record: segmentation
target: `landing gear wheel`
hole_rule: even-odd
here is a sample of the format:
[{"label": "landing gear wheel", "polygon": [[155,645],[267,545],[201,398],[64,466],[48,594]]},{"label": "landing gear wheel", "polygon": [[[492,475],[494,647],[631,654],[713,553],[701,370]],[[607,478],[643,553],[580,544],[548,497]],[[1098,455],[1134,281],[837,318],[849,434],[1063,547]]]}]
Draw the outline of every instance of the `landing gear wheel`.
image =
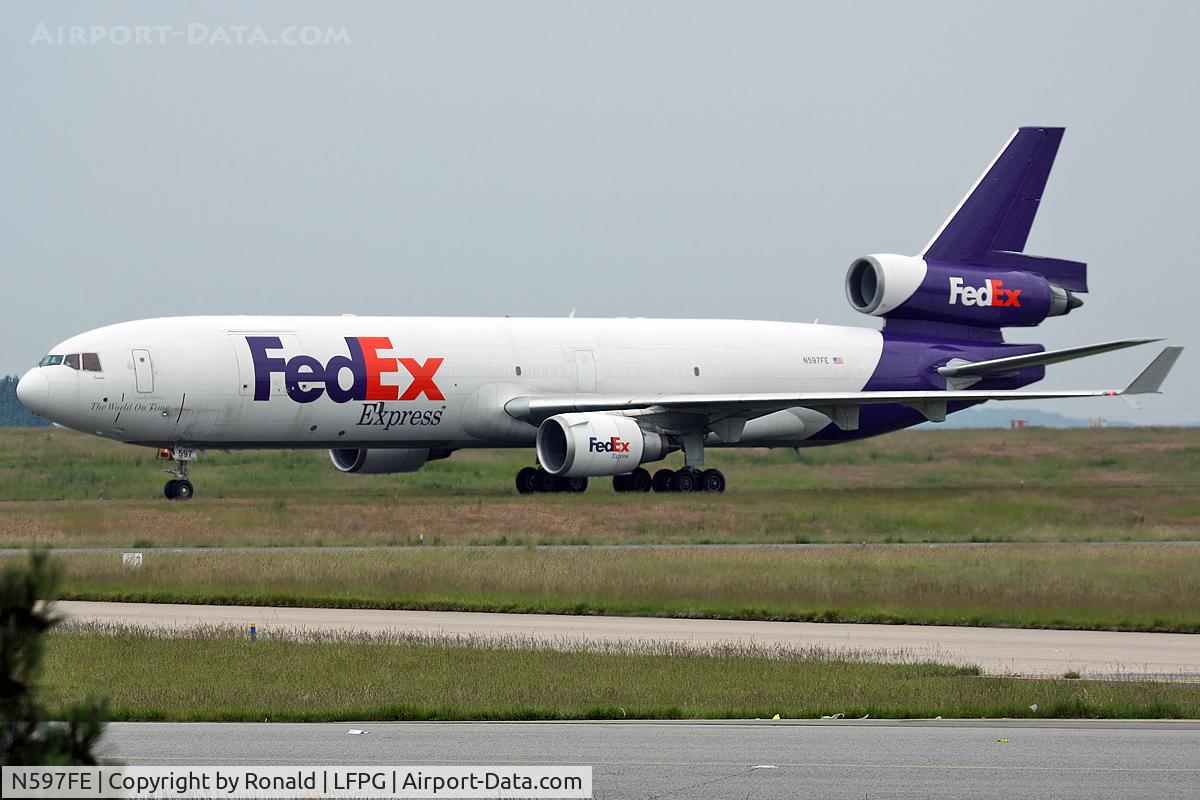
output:
[{"label": "landing gear wheel", "polygon": [[724,476],[718,469],[709,469],[700,474],[700,490],[707,492],[712,492],[721,493],[725,491],[726,483]]},{"label": "landing gear wheel", "polygon": [[694,471],[689,469],[683,469],[674,473],[672,480],[672,489],[677,492],[691,492],[696,490],[698,484],[697,477]]},{"label": "landing gear wheel", "polygon": [[654,492],[663,493],[673,491],[672,486],[672,482],[675,474],[672,470],[664,468],[656,471],[652,479],[651,486]]},{"label": "landing gear wheel", "polygon": [[196,452],[193,448],[163,447],[159,449],[159,458],[170,458],[174,464],[173,468],[163,470],[173,478],[165,483],[163,493],[166,498],[172,500],[190,500],[194,494],[194,488],[188,479],[189,463],[196,458]]},{"label": "landing gear wheel", "polygon": [[549,493],[558,491],[559,487],[559,478],[543,470],[537,470],[538,492]]},{"label": "landing gear wheel", "polygon": [[612,482],[614,491],[620,493],[628,492],[632,490],[631,481],[631,476],[627,474],[613,476]]},{"label": "landing gear wheel", "polygon": [[585,492],[588,486],[588,477],[571,477],[563,479],[564,483],[564,487],[567,492],[574,493],[580,493]]},{"label": "landing gear wheel", "polygon": [[652,479],[648,471],[644,468],[638,467],[628,476],[629,480],[629,490],[636,492],[647,492],[651,490]]},{"label": "landing gear wheel", "polygon": [[538,491],[538,469],[531,467],[525,467],[518,471],[515,480],[516,487],[519,493],[524,494],[529,494]]}]

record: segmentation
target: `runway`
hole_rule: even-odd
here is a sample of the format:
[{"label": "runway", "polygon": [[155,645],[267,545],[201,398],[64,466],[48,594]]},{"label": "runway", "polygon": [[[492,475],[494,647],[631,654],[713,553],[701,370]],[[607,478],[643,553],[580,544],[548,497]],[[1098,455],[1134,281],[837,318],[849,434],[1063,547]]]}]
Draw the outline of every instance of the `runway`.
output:
[{"label": "runway", "polygon": [[103,755],[138,765],[213,764],[383,765],[592,765],[595,798],[697,800],[701,798],[913,798],[1195,798],[1200,784],[1200,724],[1186,722],[1019,721],[979,721],[625,722],[501,723],[361,723],[327,724],[218,723],[117,723],[110,725],[101,746]]},{"label": "runway", "polygon": [[57,604],[60,613],[73,620],[127,623],[158,628],[183,628],[200,625],[258,625],[260,630],[346,630],[370,632],[405,631],[434,635],[529,638],[547,646],[568,648],[589,642],[649,641],[669,642],[702,649],[722,642],[792,648],[821,647],[865,652],[880,660],[926,660],[977,665],[990,674],[1053,676],[1072,670],[1093,677],[1148,677],[1200,680],[1200,636],[1185,634],[896,625],[884,625],[483,613],[157,604],[64,601]]}]

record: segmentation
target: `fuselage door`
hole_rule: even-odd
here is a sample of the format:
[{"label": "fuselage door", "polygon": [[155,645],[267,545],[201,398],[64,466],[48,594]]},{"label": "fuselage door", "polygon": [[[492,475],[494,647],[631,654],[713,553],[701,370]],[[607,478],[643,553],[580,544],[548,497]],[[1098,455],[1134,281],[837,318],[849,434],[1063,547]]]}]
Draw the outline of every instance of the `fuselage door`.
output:
[{"label": "fuselage door", "polygon": [[577,373],[577,383],[579,392],[596,392],[596,371],[594,353],[590,350],[574,350]]},{"label": "fuselage door", "polygon": [[150,393],[154,391],[154,383],[153,368],[149,349],[133,349],[131,352],[133,367],[135,375],[136,390],[141,393]]}]

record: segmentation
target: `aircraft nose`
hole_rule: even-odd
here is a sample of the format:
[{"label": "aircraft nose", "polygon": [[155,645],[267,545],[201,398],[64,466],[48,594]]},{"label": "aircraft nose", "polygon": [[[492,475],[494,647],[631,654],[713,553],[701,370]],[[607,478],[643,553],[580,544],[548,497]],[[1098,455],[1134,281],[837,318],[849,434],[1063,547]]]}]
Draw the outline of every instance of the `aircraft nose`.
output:
[{"label": "aircraft nose", "polygon": [[19,401],[25,408],[34,413],[40,413],[46,408],[48,400],[48,382],[44,374],[35,369],[25,374],[20,380],[16,388],[16,393]]}]

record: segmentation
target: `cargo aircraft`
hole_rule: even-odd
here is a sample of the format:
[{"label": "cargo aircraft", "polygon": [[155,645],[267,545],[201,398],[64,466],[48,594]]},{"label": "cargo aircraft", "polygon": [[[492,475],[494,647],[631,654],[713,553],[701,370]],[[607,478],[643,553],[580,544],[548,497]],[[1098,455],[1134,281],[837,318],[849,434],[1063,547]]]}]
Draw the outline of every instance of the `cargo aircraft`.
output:
[{"label": "cargo aircraft", "polygon": [[[323,448],[339,471],[362,474],[410,472],[463,448],[536,448],[536,463],[516,473],[516,490],[524,493],[586,490],[589,478],[610,476],[616,492],[722,492],[727,482],[719,470],[704,467],[706,449],[716,447],[808,447],[870,437],[923,423],[986,401],[1128,395],[1157,392],[1182,349],[1168,346],[1125,389],[1025,390],[1044,377],[1045,366],[1158,340],[1126,339],[1046,351],[1042,345],[1005,342],[1003,328],[1031,326],[1077,310],[1088,287],[1084,263],[1023,253],[1064,129],[1029,127],[1018,129],[919,255],[872,254],[852,261],[844,281],[848,300],[856,311],[882,319],[882,330],[789,322],[661,319],[194,316],[141,320],[102,327],[62,341],[18,382],[18,398],[28,409],[55,423],[117,441],[154,447],[171,463],[164,495],[175,500],[193,497],[188,464],[207,448]],[[683,467],[649,472],[647,467],[682,450]]]}]

